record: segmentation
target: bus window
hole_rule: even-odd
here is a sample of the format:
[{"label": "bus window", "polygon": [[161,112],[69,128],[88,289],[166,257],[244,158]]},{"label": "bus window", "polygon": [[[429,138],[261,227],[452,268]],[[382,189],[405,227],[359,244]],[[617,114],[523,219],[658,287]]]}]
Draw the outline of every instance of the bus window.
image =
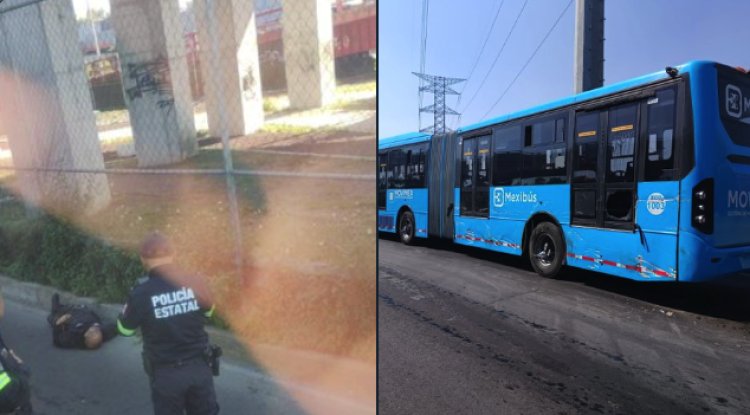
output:
[{"label": "bus window", "polygon": [[460,213],[462,215],[473,213],[473,205],[474,171],[474,161],[476,154],[476,139],[464,139],[463,144],[461,175]]},{"label": "bus window", "polygon": [[613,108],[609,111],[609,131],[607,151],[608,166],[606,173],[606,181],[609,183],[622,182],[629,183],[634,181],[634,154],[636,138],[636,130],[635,126],[636,122],[637,108],[637,104],[626,104],[621,106]]},{"label": "bus window", "polygon": [[407,151],[406,168],[407,183],[405,187],[412,188],[421,188],[425,187],[425,176],[424,176],[426,153],[426,146],[415,146],[405,150]]},{"label": "bus window", "polygon": [[634,218],[632,217],[633,205],[633,189],[623,189],[621,190],[611,190],[607,192],[606,203],[606,220],[611,221],[630,221]]},{"label": "bus window", "polygon": [[563,118],[550,119],[532,124],[527,129],[531,126],[531,138],[532,146],[524,149],[523,166],[523,184],[546,184],[565,183],[566,179],[564,133],[565,123]]},{"label": "bus window", "polygon": [[418,158],[418,149],[415,155],[415,149],[411,148],[404,149],[405,155],[405,187],[410,188],[412,187],[412,181],[414,166],[415,168],[414,158]]},{"label": "bus window", "polygon": [[586,219],[595,219],[596,215],[596,191],[592,189],[593,190],[574,190],[574,217]]},{"label": "bus window", "polygon": [[675,109],[675,90],[671,88],[657,91],[656,96],[648,100],[648,145],[645,166],[645,181],[674,180],[674,153],[673,149],[674,143]]},{"label": "bus window", "polygon": [[477,139],[476,173],[477,172],[474,202],[475,212],[480,215],[486,216],[489,212],[489,197],[490,175],[490,149],[491,141],[490,136],[484,136]]},{"label": "bus window", "polygon": [[388,183],[388,188],[403,188],[405,185],[405,152],[401,149],[394,149],[389,152],[388,163],[389,182]]},{"label": "bus window", "polygon": [[493,165],[493,185],[498,186],[516,184],[520,176],[521,164],[520,150],[521,146],[521,126],[513,126],[499,129],[495,131],[493,140],[494,144]]},{"label": "bus window", "polygon": [[537,149],[533,148],[524,150],[524,176],[523,183],[528,185],[535,184],[554,184],[565,183],[566,179],[565,158],[565,147],[557,147],[555,148]]},{"label": "bus window", "polygon": [[560,118],[555,121],[555,143],[564,143],[565,141],[565,120],[564,118]]},{"label": "bus window", "polygon": [[532,125],[531,140],[531,146],[540,146],[554,143],[556,136],[556,129],[555,120],[548,120],[541,122],[535,123]]},{"label": "bus window", "polygon": [[580,183],[591,183],[596,182],[596,177],[598,158],[599,128],[599,112],[579,114],[576,120],[576,126],[574,152],[573,163],[573,182]]},{"label": "bus window", "polygon": [[387,180],[388,176],[387,173],[388,169],[387,158],[387,153],[378,154],[378,186],[377,203],[377,207],[383,209],[386,207],[386,198]]}]

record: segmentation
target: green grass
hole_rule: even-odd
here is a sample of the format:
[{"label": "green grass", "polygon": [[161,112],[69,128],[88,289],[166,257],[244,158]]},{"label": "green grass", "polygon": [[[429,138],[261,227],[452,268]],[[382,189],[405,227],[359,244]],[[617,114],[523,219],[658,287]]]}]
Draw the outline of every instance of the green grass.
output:
[{"label": "green grass", "polygon": [[313,133],[318,134],[329,134],[331,135],[339,133],[346,133],[350,132],[346,128],[335,126],[316,127],[304,125],[298,125],[288,124],[266,123],[259,131],[263,133],[281,134],[290,135],[305,135]]},{"label": "green grass", "polygon": [[127,109],[123,109],[119,110],[115,110],[107,111],[95,112],[96,116],[96,125],[101,127],[105,126],[125,124],[129,123],[129,113]]},{"label": "green grass", "polygon": [[263,98],[263,109],[266,114],[269,114],[281,111],[288,107],[288,98],[284,95],[276,95],[272,96],[267,96]]}]

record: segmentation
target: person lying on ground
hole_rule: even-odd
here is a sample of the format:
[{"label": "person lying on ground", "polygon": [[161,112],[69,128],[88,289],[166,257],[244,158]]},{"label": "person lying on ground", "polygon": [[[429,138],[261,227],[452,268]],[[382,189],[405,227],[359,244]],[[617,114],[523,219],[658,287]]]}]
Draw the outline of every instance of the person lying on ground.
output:
[{"label": "person lying on ground", "polygon": [[52,298],[51,312],[48,317],[48,322],[52,329],[54,345],[61,348],[96,349],[104,343],[117,335],[116,323],[104,324],[98,315],[86,305],[66,305],[60,303],[59,294],[55,293]]}]

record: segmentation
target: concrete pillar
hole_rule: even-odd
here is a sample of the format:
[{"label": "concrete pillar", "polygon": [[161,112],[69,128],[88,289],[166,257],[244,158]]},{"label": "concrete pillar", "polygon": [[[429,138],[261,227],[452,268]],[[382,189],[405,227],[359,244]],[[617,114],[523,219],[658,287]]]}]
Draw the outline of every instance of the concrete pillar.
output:
[{"label": "concrete pillar", "polygon": [[126,103],[129,111],[138,165],[143,167],[163,165],[178,162],[196,153],[197,145],[185,44],[182,26],[180,21],[178,0],[110,0],[112,21],[115,29]]},{"label": "concrete pillar", "polygon": [[574,92],[579,93],[601,87],[604,81],[604,0],[577,0],[576,9],[576,22],[574,56]]},{"label": "concrete pillar", "polygon": [[8,0],[0,4],[0,103],[3,107],[0,122],[8,135],[14,166],[18,168],[45,169],[50,171],[18,171],[20,193],[27,202],[58,211],[93,213],[106,206],[110,200],[110,191],[106,174],[68,173],[59,170],[104,170],[104,164],[98,138],[88,82],[84,72],[83,58],[78,45],[78,32],[72,4],[69,0],[49,0],[31,5],[17,8],[26,2],[22,0]]},{"label": "concrete pillar", "polygon": [[[255,15],[253,2],[245,0],[195,0],[194,5],[195,17],[198,30],[208,123],[210,136],[221,137],[223,130],[222,120],[227,123],[227,130],[230,137],[250,134],[262,126],[264,119]],[[220,116],[223,110],[225,117]]]},{"label": "concrete pillar", "polygon": [[291,108],[303,109],[320,107],[333,101],[335,97],[335,82],[332,7],[331,0],[283,0],[282,30],[287,88]]}]

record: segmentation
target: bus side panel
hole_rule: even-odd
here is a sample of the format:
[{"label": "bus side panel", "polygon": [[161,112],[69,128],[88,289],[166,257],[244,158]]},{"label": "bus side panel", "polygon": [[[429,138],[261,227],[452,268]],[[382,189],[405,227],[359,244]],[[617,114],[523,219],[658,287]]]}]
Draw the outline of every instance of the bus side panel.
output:
[{"label": "bus side panel", "polygon": [[378,220],[378,230],[389,232],[397,232],[397,226],[398,214],[402,207],[406,207],[413,212],[416,224],[415,236],[425,238],[427,237],[428,221],[427,212],[428,202],[428,191],[423,187],[418,189],[388,189],[386,197],[386,209],[379,211]]},{"label": "bus side panel", "polygon": [[[595,271],[641,281],[674,281],[677,270],[672,266],[667,266],[668,261],[676,265],[676,253],[672,250],[672,259],[665,258],[657,263],[648,260],[638,253],[645,251],[637,231],[634,235],[629,231],[619,231],[591,228],[563,226],[568,250],[567,255],[567,263],[571,266]],[[649,247],[653,250],[661,246],[675,246],[675,235],[655,233],[647,236]],[[669,253],[663,252],[666,258]]]},{"label": "bus side panel", "polygon": [[[490,218],[497,220],[513,220],[525,222],[535,214],[543,212],[552,216],[561,224],[568,224],[570,220],[570,194],[569,185],[561,184],[559,185],[522,186],[513,186],[495,187],[490,189]],[[521,232],[517,236],[519,243],[522,237]]]},{"label": "bus side panel", "polygon": [[458,244],[466,245],[510,254],[521,255],[522,252],[518,236],[523,233],[524,222],[511,220],[495,221],[485,218],[474,218],[457,216],[455,225],[456,233],[454,242]]},{"label": "bus side panel", "polygon": [[[456,231],[455,242],[461,244],[474,246],[506,253],[521,255],[523,250],[522,243],[524,227],[529,219],[535,214],[543,212],[552,216],[561,224],[566,224],[569,220],[569,189],[567,185],[546,185],[542,186],[514,186],[496,187],[490,189],[490,218],[477,218],[461,216],[458,211],[455,220]],[[456,189],[455,194],[456,205],[460,206],[460,191]]]},{"label": "bus side panel", "polygon": [[396,213],[385,210],[378,210],[378,231],[385,232],[396,233]]}]

